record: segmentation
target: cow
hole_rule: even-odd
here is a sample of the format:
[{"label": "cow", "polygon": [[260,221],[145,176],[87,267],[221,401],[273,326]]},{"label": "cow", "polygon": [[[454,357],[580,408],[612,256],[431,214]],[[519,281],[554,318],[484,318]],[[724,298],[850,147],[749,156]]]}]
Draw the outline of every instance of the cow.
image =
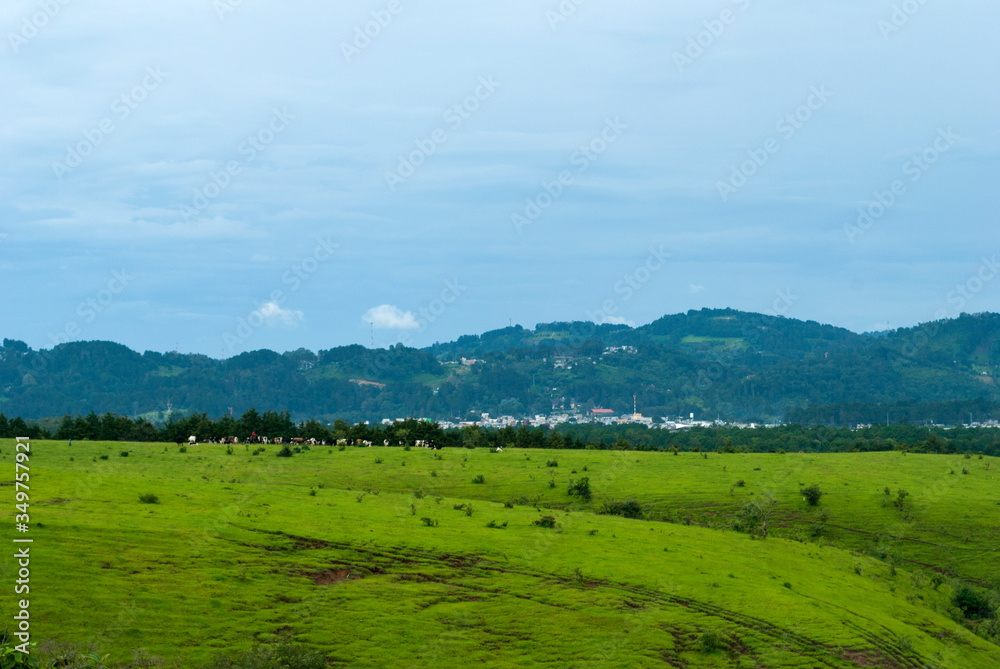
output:
[{"label": "cow", "polygon": [[189,436],[188,440],[188,444],[192,446],[198,445],[198,441],[196,436]]},{"label": "cow", "polygon": [[281,437],[277,437],[273,439],[274,444],[282,444],[284,443],[284,439]]}]

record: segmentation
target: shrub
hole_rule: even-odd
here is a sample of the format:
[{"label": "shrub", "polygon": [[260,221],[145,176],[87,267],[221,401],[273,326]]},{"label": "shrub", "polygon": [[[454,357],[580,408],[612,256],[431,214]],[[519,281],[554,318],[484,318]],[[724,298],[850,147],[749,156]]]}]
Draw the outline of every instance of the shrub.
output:
[{"label": "shrub", "polygon": [[472,479],[472,483],[477,484],[484,484],[485,482],[485,477],[482,475],[477,475],[476,477]]},{"label": "shrub", "polygon": [[293,452],[291,448],[287,444],[282,447],[282,449],[277,453],[277,457],[283,457],[287,458],[293,456]]},{"label": "shrub", "polygon": [[603,507],[598,513],[605,515],[614,515],[632,519],[645,519],[645,512],[641,504],[636,499],[631,499],[623,502],[615,501],[608,501],[604,503]]},{"label": "shrub", "polygon": [[120,453],[120,457],[128,457],[129,455],[129,451],[121,451]]},{"label": "shrub", "polygon": [[546,466],[549,467],[558,467],[558,461],[554,459],[552,460],[547,461]]},{"label": "shrub", "polygon": [[533,525],[546,528],[556,528],[556,521],[554,516],[543,516],[534,522],[533,520]]},{"label": "shrub", "polygon": [[382,464],[383,462],[383,460],[382,459],[377,457],[374,461],[375,464]]},{"label": "shrub", "polygon": [[982,619],[995,617],[996,612],[996,608],[985,593],[979,591],[967,585],[962,585],[956,590],[952,600],[953,604],[962,611],[967,619]]},{"label": "shrub", "polygon": [[584,477],[576,481],[571,480],[568,489],[568,494],[575,496],[579,496],[583,500],[587,501],[591,500],[592,492],[589,485],[589,477]]},{"label": "shrub", "polygon": [[811,506],[816,506],[819,504],[820,500],[824,493],[821,490],[818,485],[813,485],[802,489],[802,493],[807,502]]},{"label": "shrub", "polygon": [[426,494],[422,489],[418,489],[414,491],[414,497],[417,499],[423,499]]},{"label": "shrub", "polygon": [[431,527],[435,527],[439,524],[437,521],[431,518],[427,517],[421,517],[421,522],[426,526]]},{"label": "shrub", "polygon": [[724,649],[726,646],[725,639],[715,632],[706,632],[701,635],[699,642],[703,653],[713,653]]},{"label": "shrub", "polygon": [[140,503],[149,504],[159,504],[160,502],[157,495],[151,493],[147,493],[139,496]]},{"label": "shrub", "polygon": [[98,457],[102,460],[108,460],[109,458],[109,456],[105,454],[101,455]]},{"label": "shrub", "polygon": [[506,521],[499,525],[496,521],[490,521],[486,526],[487,528],[502,529],[506,529],[508,522]]},{"label": "shrub", "polygon": [[745,487],[745,480],[738,480],[736,483],[736,487]]},{"label": "shrub", "polygon": [[275,647],[257,646],[248,651],[240,652],[232,656],[219,655],[212,664],[205,665],[205,669],[270,669],[275,666],[284,669],[324,669],[328,666],[323,656],[304,647],[288,643],[283,643]]},{"label": "shrub", "polygon": [[229,445],[228,447],[227,445],[226,454],[229,455],[233,455],[234,453],[234,451],[231,445]]},{"label": "shrub", "polygon": [[316,496],[317,494],[316,490],[314,489],[310,489],[309,495],[312,496]]}]

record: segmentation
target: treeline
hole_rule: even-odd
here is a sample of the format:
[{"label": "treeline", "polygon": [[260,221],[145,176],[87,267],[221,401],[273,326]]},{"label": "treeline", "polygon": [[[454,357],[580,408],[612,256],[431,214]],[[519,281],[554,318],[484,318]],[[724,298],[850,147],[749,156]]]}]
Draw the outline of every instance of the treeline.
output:
[{"label": "treeline", "polygon": [[1000,403],[986,398],[935,402],[904,402],[888,404],[846,403],[796,408],[786,412],[786,422],[807,425],[849,426],[884,423],[958,425],[991,420],[1000,420]]},{"label": "treeline", "polygon": [[441,447],[494,448],[500,447],[535,448],[752,453],[769,452],[806,452],[810,453],[896,451],[945,454],[971,452],[1000,457],[1000,429],[988,428],[941,429],[910,425],[878,425],[862,429],[788,425],[770,428],[745,429],[733,427],[696,428],[686,431],[671,431],[640,426],[563,425],[555,430],[522,426],[488,430],[475,426],[445,430],[436,423],[410,419],[388,425],[350,424],[341,419],[328,424],[313,420],[295,423],[288,412],[261,412],[251,409],[238,418],[226,416],[214,420],[203,414],[176,419],[158,427],[146,421],[112,414],[63,417],[53,429],[0,415],[0,438],[26,436],[41,439],[182,443],[192,436],[202,441],[234,436],[244,441],[253,435],[286,439],[300,438],[331,442],[343,439],[393,445],[412,445],[417,441],[433,442]]}]

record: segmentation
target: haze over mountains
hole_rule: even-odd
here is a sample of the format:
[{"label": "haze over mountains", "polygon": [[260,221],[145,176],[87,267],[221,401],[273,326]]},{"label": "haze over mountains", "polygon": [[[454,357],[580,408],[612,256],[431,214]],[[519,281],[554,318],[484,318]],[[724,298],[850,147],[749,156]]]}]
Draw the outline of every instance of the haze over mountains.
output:
[{"label": "haze over mountains", "polygon": [[177,413],[240,414],[246,409],[287,410],[296,418],[339,418],[356,421],[408,416],[447,419],[481,414],[524,416],[559,410],[609,408],[620,414],[632,412],[633,394],[639,411],[653,417],[686,415],[733,420],[828,422],[923,420],[985,419],[996,415],[1000,396],[995,380],[1000,364],[1000,313],[975,314],[885,333],[859,334],[834,326],[739,311],[709,309],[667,316],[642,327],[577,322],[541,324],[532,330],[516,326],[461,338],[420,350],[402,347],[371,350],[357,345],[313,352],[302,349],[282,354],[262,349],[220,361],[201,355],[133,351],[111,342],[73,342],[40,352],[15,339],[4,339],[0,355],[0,413],[32,419],[93,412],[160,417],[169,407]]}]

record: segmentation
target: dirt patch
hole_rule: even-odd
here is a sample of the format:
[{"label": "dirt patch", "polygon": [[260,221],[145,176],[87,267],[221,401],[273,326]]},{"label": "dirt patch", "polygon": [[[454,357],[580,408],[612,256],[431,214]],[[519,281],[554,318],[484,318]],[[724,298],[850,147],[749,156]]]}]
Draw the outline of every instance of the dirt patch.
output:
[{"label": "dirt patch", "polygon": [[868,651],[858,651],[844,650],[841,654],[842,658],[853,662],[860,667],[874,667],[882,669],[898,669],[902,666],[893,660]]},{"label": "dirt patch", "polygon": [[346,569],[338,569],[336,570],[329,570],[317,573],[311,575],[314,583],[317,585],[329,586],[353,578],[358,579],[362,578],[362,574],[355,575]]}]

